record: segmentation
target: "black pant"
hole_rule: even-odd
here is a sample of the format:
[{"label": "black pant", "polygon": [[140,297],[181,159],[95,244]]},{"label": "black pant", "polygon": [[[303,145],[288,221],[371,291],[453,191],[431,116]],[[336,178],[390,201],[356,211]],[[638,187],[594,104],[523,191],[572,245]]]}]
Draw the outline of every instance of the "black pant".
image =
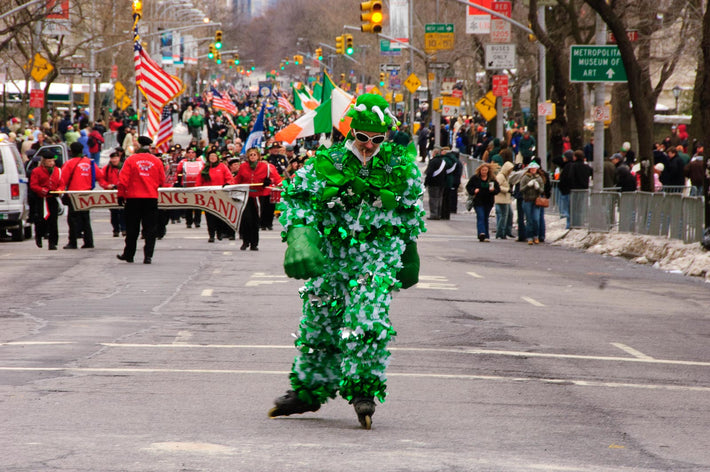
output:
[{"label": "black pant", "polygon": [[261,208],[260,216],[260,220],[259,224],[262,229],[272,229],[273,225],[275,207],[275,203],[271,203],[271,195],[258,197]]},{"label": "black pant", "polygon": [[193,222],[197,227],[201,222],[201,216],[202,210],[194,209],[195,210],[186,210],[185,213],[186,222],[187,226],[193,226]]},{"label": "black pant", "polygon": [[226,230],[225,225],[221,219],[214,215],[206,211],[205,214],[207,225],[209,237],[214,238],[216,234],[221,237],[225,234]]},{"label": "black pant", "polygon": [[119,208],[120,209],[110,209],[110,218],[112,227],[114,233],[125,232],[126,230],[126,226],[124,214],[124,210]]},{"label": "black pant", "polygon": [[132,260],[135,255],[137,247],[137,242],[142,224],[145,243],[144,246],[144,258],[152,258],[154,250],[159,216],[157,199],[145,198],[146,199],[136,198],[134,199],[127,199],[125,205],[125,216],[127,232],[123,256],[128,259]]},{"label": "black pant", "polygon": [[69,228],[69,244],[75,246],[77,245],[77,240],[82,234],[83,236],[84,245],[89,246],[93,246],[93,235],[90,218],[90,213],[88,210],[80,211],[75,211],[71,201],[69,200],[67,221]]},{"label": "black pant", "polygon": [[239,230],[240,238],[243,240],[244,244],[248,244],[252,247],[258,247],[260,222],[259,217],[259,201],[257,197],[249,197],[241,221]]},{"label": "black pant", "polygon": [[39,199],[38,201],[40,206],[39,211],[35,218],[35,240],[40,241],[45,235],[48,239],[49,247],[56,247],[58,243],[58,218],[59,206],[56,198],[54,197],[46,198],[49,211],[49,217],[45,220],[43,216],[44,199]]}]

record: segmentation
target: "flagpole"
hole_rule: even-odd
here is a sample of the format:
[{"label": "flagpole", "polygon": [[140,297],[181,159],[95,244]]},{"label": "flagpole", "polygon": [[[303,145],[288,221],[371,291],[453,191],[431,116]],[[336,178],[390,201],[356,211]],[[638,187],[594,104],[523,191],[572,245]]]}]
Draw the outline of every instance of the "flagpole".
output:
[{"label": "flagpole", "polygon": [[[134,22],[133,27],[134,47],[135,47],[135,43],[140,41],[140,38],[138,34],[137,25],[141,17],[142,13],[142,3],[134,1],[132,5],[133,14],[133,18]],[[142,134],[140,128],[141,124],[140,119],[140,96],[139,81],[135,79],[135,105],[136,117],[138,125],[138,129],[139,135]]]}]

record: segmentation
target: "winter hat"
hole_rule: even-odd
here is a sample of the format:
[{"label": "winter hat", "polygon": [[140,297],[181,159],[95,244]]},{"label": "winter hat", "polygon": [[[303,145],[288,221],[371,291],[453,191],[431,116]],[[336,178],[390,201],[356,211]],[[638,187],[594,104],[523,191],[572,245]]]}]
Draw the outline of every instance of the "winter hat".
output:
[{"label": "winter hat", "polygon": [[146,136],[139,136],[138,139],[138,143],[142,146],[150,146],[153,142],[154,141],[150,138]]},{"label": "winter hat", "polygon": [[641,168],[640,164],[636,164],[631,168],[631,172],[634,174],[638,174],[636,173],[640,172]]},{"label": "winter hat", "polygon": [[353,118],[350,124],[351,129],[356,130],[385,133],[390,128],[394,129],[400,124],[388,107],[388,103],[382,96],[374,94],[363,94],[358,97],[355,105],[352,105],[345,116]]},{"label": "winter hat", "polygon": [[628,142],[625,142],[622,144],[621,151],[625,151],[625,152],[630,150],[631,146],[632,145]]},{"label": "winter hat", "polygon": [[654,167],[656,171],[661,172],[663,172],[665,167],[663,163],[657,163]]},{"label": "winter hat", "polygon": [[528,168],[540,168],[540,166],[537,162],[533,161],[528,165]]},{"label": "winter hat", "polygon": [[574,153],[572,150],[568,150],[563,153],[563,156],[569,160],[573,160],[572,159],[574,155]]},{"label": "winter hat", "polygon": [[621,154],[617,153],[616,153],[612,155],[610,159],[612,160],[617,159],[621,159],[624,157]]}]

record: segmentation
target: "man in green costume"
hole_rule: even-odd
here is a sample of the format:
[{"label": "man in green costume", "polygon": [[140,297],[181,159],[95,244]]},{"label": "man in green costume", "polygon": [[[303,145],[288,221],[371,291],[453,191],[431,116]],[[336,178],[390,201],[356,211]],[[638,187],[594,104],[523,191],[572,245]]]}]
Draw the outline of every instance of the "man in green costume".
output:
[{"label": "man in green costume", "polygon": [[384,401],[386,385],[385,371],[390,354],[386,346],[395,334],[388,315],[392,292],[418,283],[419,259],[415,239],[424,231],[421,175],[415,163],[417,149],[384,141],[388,130],[397,124],[384,99],[377,95],[365,94],[360,96],[347,114],[352,120],[345,142],[335,144],[329,148],[321,147],[283,190],[280,220],[284,227],[283,239],[288,243],[284,263],[285,272],[290,277],[308,280],[300,292],[303,299],[303,314],[296,343],[299,353],[294,362],[290,378],[292,390],[277,399],[268,416],[273,417],[318,410],[320,406],[338,393],[353,405],[362,426],[369,430],[376,400]]}]

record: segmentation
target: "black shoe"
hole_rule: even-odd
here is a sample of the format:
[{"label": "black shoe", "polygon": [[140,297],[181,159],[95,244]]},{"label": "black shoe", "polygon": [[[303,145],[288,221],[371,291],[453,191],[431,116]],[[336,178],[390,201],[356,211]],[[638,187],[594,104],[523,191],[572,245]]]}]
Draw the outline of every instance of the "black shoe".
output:
[{"label": "black shoe", "polygon": [[271,231],[272,229],[273,231],[273,227],[272,226],[268,226],[267,228],[266,226],[266,229]]},{"label": "black shoe", "polygon": [[486,237],[484,233],[480,233],[478,236],[479,241],[482,242],[486,239]]},{"label": "black shoe", "polygon": [[119,236],[119,232],[118,231],[114,231],[113,233],[113,237],[117,237]]},{"label": "black shoe", "polygon": [[372,398],[355,397],[352,401],[354,408],[358,417],[358,419],[363,428],[368,430],[371,429],[372,417],[375,411],[375,404]]},{"label": "black shoe", "polygon": [[42,248],[43,246],[42,239],[40,238],[36,238],[35,240],[37,248]]},{"label": "black shoe", "polygon": [[146,264],[151,264],[152,262],[152,258],[148,257],[145,257],[143,263]]},{"label": "black shoe", "polygon": [[208,240],[209,243],[213,243],[215,242],[215,238],[213,237],[209,237]]},{"label": "black shoe", "polygon": [[200,224],[195,224],[195,228],[200,228]]},{"label": "black shoe", "polygon": [[80,247],[83,249],[90,249],[94,248],[94,245],[93,244],[89,245],[87,244],[85,244]]},{"label": "black shoe", "polygon": [[314,412],[319,410],[320,404],[314,403],[316,404],[307,403],[299,399],[297,395],[293,390],[289,390],[286,394],[278,398],[274,402],[275,406],[269,410],[268,415],[269,417],[274,418],[280,416],[288,416],[292,414],[299,414],[307,412]]},{"label": "black shoe", "polygon": [[77,245],[75,244],[68,244],[64,246],[63,249],[78,249]]},{"label": "black shoe", "polygon": [[186,228],[190,229],[188,228],[192,228],[192,225],[191,224],[187,224],[186,227]]},{"label": "black shoe", "polygon": [[122,254],[118,254],[117,256],[116,254],[116,258],[122,261],[124,261],[128,263],[132,263],[134,262],[132,258],[128,258],[128,257]]},{"label": "black shoe", "polygon": [[253,251],[258,251],[258,247],[255,245],[251,245],[250,250]]},{"label": "black shoe", "polygon": [[227,239],[231,240],[235,240],[236,238],[235,236],[231,236]]},{"label": "black shoe", "polygon": [[122,231],[121,234],[124,238],[126,235],[126,231]]},{"label": "black shoe", "polygon": [[240,248],[240,250],[244,251],[245,250],[249,247],[249,244],[247,243],[243,243]]},{"label": "black shoe", "polygon": [[47,249],[52,250],[57,250],[57,249],[56,245],[49,245],[49,248]]}]

